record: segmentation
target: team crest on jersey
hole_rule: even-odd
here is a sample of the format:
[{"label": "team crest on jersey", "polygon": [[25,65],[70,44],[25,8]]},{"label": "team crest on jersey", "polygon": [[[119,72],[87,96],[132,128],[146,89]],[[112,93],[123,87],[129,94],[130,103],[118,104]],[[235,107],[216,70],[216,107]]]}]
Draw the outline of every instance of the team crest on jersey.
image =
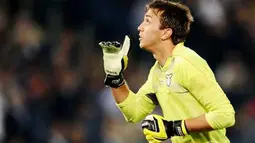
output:
[{"label": "team crest on jersey", "polygon": [[173,75],[171,72],[170,74],[166,74],[166,83],[169,88],[171,84],[171,79]]}]

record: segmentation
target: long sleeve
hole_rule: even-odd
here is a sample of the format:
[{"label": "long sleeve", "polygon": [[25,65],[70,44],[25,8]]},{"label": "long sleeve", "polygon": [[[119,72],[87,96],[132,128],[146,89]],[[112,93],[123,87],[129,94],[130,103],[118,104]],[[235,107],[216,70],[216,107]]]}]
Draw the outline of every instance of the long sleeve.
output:
[{"label": "long sleeve", "polygon": [[152,86],[152,75],[153,67],[150,71],[150,73],[146,82],[139,90],[135,95],[132,91],[129,91],[129,95],[128,96],[122,103],[118,104],[117,105],[122,113],[127,122],[138,122],[143,119],[144,119],[146,115],[150,114],[154,109],[156,105],[156,96]]},{"label": "long sleeve", "polygon": [[206,119],[211,127],[214,129],[221,129],[229,127],[234,125],[235,123],[235,112],[233,107],[223,91],[217,82],[215,78],[213,73],[206,62],[201,60],[196,61],[192,63],[191,62],[187,60],[183,60],[179,70],[181,78],[182,85],[189,90],[194,97],[201,103],[206,110],[207,111],[206,115]]}]

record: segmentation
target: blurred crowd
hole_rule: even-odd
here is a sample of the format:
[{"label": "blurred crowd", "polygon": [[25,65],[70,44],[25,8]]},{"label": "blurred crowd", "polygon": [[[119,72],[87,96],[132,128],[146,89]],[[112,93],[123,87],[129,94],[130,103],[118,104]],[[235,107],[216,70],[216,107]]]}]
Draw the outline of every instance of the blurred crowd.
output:
[{"label": "blurred crowd", "polygon": [[[0,138],[3,143],[136,143],[146,143],[139,124],[130,124],[125,122],[123,116],[117,108],[109,90],[103,85],[104,75],[101,50],[97,42],[112,40],[123,41],[125,33],[131,35],[132,45],[129,55],[129,66],[124,75],[131,89],[136,92],[146,79],[150,68],[155,61],[150,54],[140,49],[138,45],[138,34],[137,27],[143,19],[144,8],[148,0],[43,0],[0,0]],[[255,0],[182,0],[191,8],[195,21],[192,26],[190,34],[185,44],[206,59],[215,73],[217,79],[236,110],[236,125],[228,130],[227,134],[232,143],[255,143],[255,137],[255,56]],[[161,110],[157,108],[156,113],[160,114]]]}]

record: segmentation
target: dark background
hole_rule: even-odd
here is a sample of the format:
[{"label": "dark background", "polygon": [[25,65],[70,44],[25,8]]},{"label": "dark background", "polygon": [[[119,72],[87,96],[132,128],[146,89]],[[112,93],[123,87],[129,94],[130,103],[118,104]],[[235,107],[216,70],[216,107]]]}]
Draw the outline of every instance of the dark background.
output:
[{"label": "dark background", "polygon": [[[139,124],[130,124],[125,122],[123,117],[117,108],[110,94],[109,89],[105,88],[103,83],[104,75],[101,50],[98,45],[99,40],[114,40],[123,41],[125,33],[131,35],[133,44],[129,56],[129,67],[125,72],[125,76],[132,90],[136,92],[146,79],[150,68],[154,62],[153,57],[148,53],[140,49],[138,45],[138,35],[137,26],[142,22],[146,0],[0,0],[0,135],[2,142],[21,143],[139,143],[146,143]],[[255,143],[255,101],[254,90],[255,56],[255,0],[184,0],[183,2],[191,8],[195,21],[185,45],[193,49],[199,54],[206,59],[215,73],[217,79],[231,101],[236,111],[236,125],[228,130],[227,134],[233,143]]]}]

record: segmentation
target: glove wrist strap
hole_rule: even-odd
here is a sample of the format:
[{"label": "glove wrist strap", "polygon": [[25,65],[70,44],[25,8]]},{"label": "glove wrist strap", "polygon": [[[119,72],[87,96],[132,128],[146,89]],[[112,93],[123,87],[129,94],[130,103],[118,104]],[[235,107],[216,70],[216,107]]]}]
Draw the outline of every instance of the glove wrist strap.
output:
[{"label": "glove wrist strap", "polygon": [[109,86],[113,88],[117,88],[121,86],[125,83],[123,74],[121,74],[117,76],[110,75],[106,75],[106,77],[104,83],[106,86]]},{"label": "glove wrist strap", "polygon": [[185,122],[184,120],[178,120],[176,121],[168,121],[168,124],[167,131],[166,131],[168,136],[174,136],[172,135],[177,136],[184,136],[189,134],[189,133],[186,127]]},{"label": "glove wrist strap", "polygon": [[185,123],[185,120],[182,120],[181,123],[181,127],[184,134],[184,135],[188,135],[189,133]]}]

